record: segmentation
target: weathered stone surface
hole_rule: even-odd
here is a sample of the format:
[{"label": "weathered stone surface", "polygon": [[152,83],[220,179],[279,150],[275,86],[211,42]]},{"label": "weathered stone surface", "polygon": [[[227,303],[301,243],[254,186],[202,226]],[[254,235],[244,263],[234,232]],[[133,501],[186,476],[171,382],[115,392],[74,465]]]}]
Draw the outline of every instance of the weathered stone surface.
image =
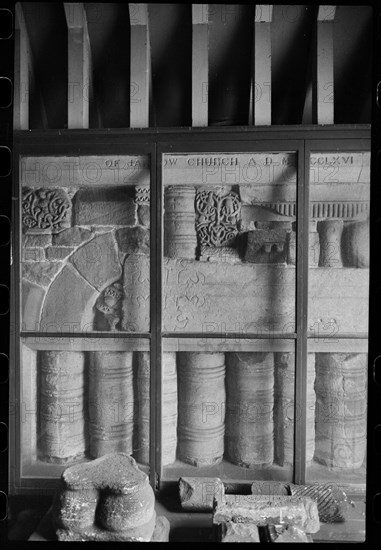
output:
[{"label": "weathered stone surface", "polygon": [[277,528],[277,538],[272,542],[283,543],[296,543],[313,542],[306,534],[303,530],[298,527],[291,525],[283,526]]},{"label": "weathered stone surface", "polygon": [[120,250],[125,253],[132,254],[145,254],[149,255],[150,251],[150,233],[148,229],[138,226],[134,227],[129,227],[120,229],[115,232],[116,240]]},{"label": "weathered stone surface", "polygon": [[230,521],[221,523],[219,527],[220,529],[219,538],[221,543],[241,543],[239,542],[260,543],[258,528],[255,524],[248,524],[236,523]]},{"label": "weathered stone surface", "polygon": [[132,226],[136,224],[136,205],[130,189],[127,187],[110,187],[112,188],[93,189],[95,188],[80,189],[73,198],[73,225],[130,225]]},{"label": "weathered stone surface", "polygon": [[62,231],[58,233],[54,234],[52,239],[53,245],[60,246],[78,246],[83,242],[89,240],[93,234],[90,230],[76,226],[67,229]]},{"label": "weathered stone surface", "polygon": [[320,248],[319,267],[331,267],[338,268],[342,267],[341,246],[341,240],[343,229],[343,220],[325,220],[318,223],[318,230],[320,241]]},{"label": "weathered stone surface", "polygon": [[109,285],[116,280],[122,275],[122,269],[118,257],[115,241],[112,234],[108,233],[99,236],[93,239],[76,250],[70,259],[72,263],[83,277],[93,286],[101,291],[105,286]]},{"label": "weathered stone surface", "polygon": [[165,516],[156,516],[156,522],[154,531],[150,542],[169,542],[170,524],[168,520]]},{"label": "weathered stone surface", "polygon": [[198,466],[205,466],[219,463],[222,459],[224,451],[225,389],[225,353],[178,352],[178,456],[181,461]]},{"label": "weathered stone surface", "polygon": [[226,353],[226,385],[227,389],[226,412],[226,455],[229,460],[241,466],[251,468],[260,465],[272,465],[274,457],[273,408],[274,404],[274,358],[272,353],[247,352],[243,353]]},{"label": "weathered stone surface", "polygon": [[344,228],[342,238],[342,249],[344,264],[345,266],[361,268],[365,268],[369,267],[369,220],[361,220],[363,221],[350,222],[344,225]]},{"label": "weathered stone surface", "polygon": [[52,241],[52,235],[49,233],[42,233],[40,234],[29,234],[25,235],[23,241],[23,245],[25,248],[44,247],[50,245]]},{"label": "weathered stone surface", "polygon": [[179,480],[179,496],[182,509],[186,511],[205,512],[211,512],[213,509],[213,503],[215,498],[220,499],[224,493],[224,485],[220,478],[213,478],[197,477],[193,478],[189,477],[181,477]]},{"label": "weathered stone surface", "polygon": [[97,300],[95,306],[96,310],[94,324],[96,330],[105,331],[112,331],[120,329],[119,323],[121,318],[121,310],[123,294],[123,288],[121,283],[115,282],[104,290]]},{"label": "weathered stone surface", "polygon": [[45,255],[47,260],[50,261],[61,261],[63,260],[70,255],[71,255],[74,250],[74,248],[70,247],[58,247],[52,246],[54,247],[47,247],[45,250]]},{"label": "weathered stone surface", "polygon": [[[56,494],[53,506],[53,521],[58,530],[60,540],[75,533],[82,540],[123,540],[150,541],[154,531],[156,516],[154,509],[155,500],[153,491],[148,481],[148,476],[138,468],[134,459],[123,452],[106,455],[88,463],[78,464],[66,469],[62,474],[60,487]],[[62,533],[63,529],[69,533]]]},{"label": "weathered stone surface", "polygon": [[149,464],[150,430],[150,352],[136,352],[136,368],[135,372],[136,388],[136,395],[137,399],[134,440],[134,458],[140,463],[145,464]]},{"label": "weathered stone surface", "polygon": [[164,201],[164,255],[171,258],[186,258],[195,259],[197,243],[195,224],[195,187],[182,185],[180,186],[170,186],[165,188]]},{"label": "weathered stone surface", "polygon": [[286,247],[287,231],[284,229],[257,229],[253,231],[248,232],[248,239],[247,248],[244,261],[254,263],[282,263],[286,261]]},{"label": "weathered stone surface", "polygon": [[342,522],[346,520],[349,504],[348,499],[344,491],[335,484],[326,483],[322,484],[317,483],[310,485],[302,485],[288,484],[291,494],[295,496],[306,496],[316,501],[318,506],[319,519],[323,522],[330,523]]},{"label": "weathered stone surface", "polygon": [[285,330],[292,331],[294,327],[295,293],[295,272],[293,268],[286,269],[273,265],[264,266],[251,264],[233,265],[223,262],[218,263],[165,259],[163,263],[163,330],[171,332],[176,331],[219,333],[229,331],[260,334],[264,331],[272,330],[279,331]]},{"label": "weathered stone surface", "polygon": [[176,353],[162,352],[162,434],[161,457],[163,466],[170,464],[176,461],[177,439],[178,401],[177,378]]},{"label": "weathered stone surface", "polygon": [[45,253],[44,248],[38,247],[35,248],[23,248],[22,251],[22,261],[29,262],[41,262],[45,260]]},{"label": "weathered stone surface", "polygon": [[133,389],[132,352],[109,352],[89,352],[89,393],[88,398],[90,453],[92,457],[96,458],[108,453],[117,452],[124,452],[131,455],[132,448],[134,398]]},{"label": "weathered stone surface", "polygon": [[284,482],[276,481],[254,481],[251,486],[251,494],[261,496],[267,495],[271,496],[276,495],[290,495],[290,492],[288,488],[288,484]]},{"label": "weathered stone surface", "polygon": [[288,465],[292,465],[294,461],[294,420],[295,398],[295,354],[287,352],[285,353],[274,353],[274,460],[281,466]]},{"label": "weathered stone surface", "polygon": [[150,296],[150,262],[149,257],[142,255],[129,255],[124,262],[123,275],[123,289],[124,295],[122,309],[122,329],[131,332],[148,332],[150,325],[150,306],[149,302]]},{"label": "weathered stone surface", "polygon": [[39,387],[39,415],[40,421],[38,437],[38,452],[40,460],[51,462],[64,463],[84,455],[85,450],[84,397],[84,354],[80,352],[42,351],[39,354],[39,370],[40,374]]},{"label": "weathered stone surface", "polygon": [[200,246],[200,254],[199,261],[218,262],[225,262],[233,264],[240,263],[241,261],[238,249],[226,246],[217,248],[218,247]]},{"label": "weathered stone surface", "polygon": [[54,332],[87,331],[92,324],[92,308],[98,296],[98,292],[76,273],[72,267],[66,265],[57,276],[49,287],[43,307],[39,327],[39,331]]},{"label": "weathered stone surface", "polygon": [[40,329],[40,320],[41,310],[46,291],[40,287],[23,279],[22,286],[22,330],[39,331]]},{"label": "weathered stone surface", "polygon": [[234,192],[230,192],[223,186],[216,188],[199,188],[196,193],[195,201],[196,221],[196,227],[197,237],[199,245],[214,247],[229,246],[234,245],[235,239],[238,234],[238,225],[240,217],[241,202],[238,194]]},{"label": "weathered stone surface", "polygon": [[138,221],[140,224],[149,228],[150,226],[150,206],[141,204],[137,206],[137,215]]},{"label": "weathered stone surface", "polygon": [[312,462],[315,450],[315,409],[316,405],[315,384],[315,353],[307,353],[307,369],[306,392],[307,403],[306,420],[306,452],[305,456],[306,464],[308,467]]},{"label": "weathered stone surface", "polygon": [[60,263],[56,262],[41,262],[37,263],[22,263],[22,274],[23,278],[31,282],[41,286],[45,287],[49,286],[51,282],[62,267]]},{"label": "weathered stone surface", "polygon": [[316,400],[316,439],[314,459],[328,467],[348,470],[357,469],[362,466],[366,452],[367,372],[367,354],[362,353],[316,353],[316,378],[315,382]]},{"label": "weathered stone surface", "polygon": [[22,222],[24,230],[33,229],[48,229],[54,232],[59,231],[66,227],[70,227],[71,209],[72,207],[71,202],[65,190],[61,188],[32,188],[24,187],[22,191]]},{"label": "weathered stone surface", "polygon": [[297,526],[309,533],[314,533],[318,531],[320,527],[317,504],[311,499],[307,497],[283,496],[229,495],[225,495],[224,498],[215,502],[213,517],[213,524],[217,525],[223,522],[245,523],[259,525],[265,525],[268,523],[288,523]]}]

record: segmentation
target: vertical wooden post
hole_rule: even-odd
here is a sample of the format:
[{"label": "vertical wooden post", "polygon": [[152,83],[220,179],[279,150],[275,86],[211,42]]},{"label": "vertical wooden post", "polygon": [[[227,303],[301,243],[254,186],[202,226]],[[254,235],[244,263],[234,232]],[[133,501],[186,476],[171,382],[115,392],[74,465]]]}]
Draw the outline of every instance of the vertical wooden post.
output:
[{"label": "vertical wooden post", "polygon": [[17,2],[15,8],[15,57],[14,80],[14,116],[13,125],[15,130],[29,130],[29,81],[30,59],[30,52],[24,17],[22,10],[21,3]]},{"label": "vertical wooden post", "polygon": [[201,127],[208,126],[208,4],[192,4],[192,126],[196,126]]},{"label": "vertical wooden post", "polygon": [[252,94],[253,107],[252,111],[253,115],[253,125],[271,125],[271,26],[273,7],[272,5],[256,5],[255,13],[254,34],[254,78]]},{"label": "vertical wooden post", "polygon": [[149,108],[150,86],[150,49],[149,36],[148,13],[148,4],[129,4],[131,32],[130,65],[130,128],[149,127]]},{"label": "vertical wooden post", "polygon": [[90,49],[86,15],[83,3],[64,3],[65,12],[68,29],[68,129],[89,128],[89,123],[90,78]]},{"label": "vertical wooden post", "polygon": [[316,68],[314,72],[314,91],[313,103],[314,119],[317,124],[334,124],[334,62],[333,39],[333,28],[336,6],[319,6],[317,19],[316,42]]}]

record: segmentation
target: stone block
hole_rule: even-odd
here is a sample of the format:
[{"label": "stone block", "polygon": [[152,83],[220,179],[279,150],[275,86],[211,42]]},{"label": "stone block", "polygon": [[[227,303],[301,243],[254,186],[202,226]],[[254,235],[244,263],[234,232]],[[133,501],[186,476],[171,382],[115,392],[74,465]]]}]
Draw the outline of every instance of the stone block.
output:
[{"label": "stone block", "polygon": [[96,330],[105,331],[114,331],[120,329],[119,323],[121,318],[121,311],[123,292],[122,284],[120,282],[116,282],[106,288],[98,298],[95,304],[95,308],[96,310],[94,318],[94,325]]},{"label": "stone block", "polygon": [[176,357],[176,353],[162,352],[162,443],[161,447],[162,453],[162,466],[171,464],[176,461],[177,440],[178,406],[177,373]]},{"label": "stone block", "polygon": [[33,188],[23,187],[22,192],[22,222],[24,230],[44,229],[56,232],[70,226],[72,205],[68,195],[63,188]]},{"label": "stone block", "polygon": [[148,229],[138,226],[134,227],[130,227],[124,228],[117,230],[115,234],[117,243],[121,252],[131,254],[144,254],[149,255],[150,251],[150,233]]},{"label": "stone block", "polygon": [[90,324],[90,320],[93,316],[93,306],[99,293],[78,274],[69,264],[64,267],[51,284],[48,290],[42,311],[39,330],[49,332],[67,332],[74,331],[76,332],[89,330]]},{"label": "stone block", "polygon": [[80,189],[73,198],[73,225],[123,225],[132,226],[136,224],[136,205],[130,189],[126,187],[109,187],[111,188],[93,189],[95,188]]},{"label": "stone block", "polygon": [[259,535],[258,528],[255,524],[250,524],[236,523],[229,521],[220,524],[219,529],[219,536],[220,542],[225,543],[245,543],[243,542],[252,543],[259,543],[260,539]]},{"label": "stone block", "polygon": [[365,268],[369,267],[369,220],[361,220],[363,221],[348,222],[344,227],[342,238],[342,253],[345,266],[361,268]]},{"label": "stone block", "polygon": [[106,233],[95,238],[80,247],[75,251],[70,259],[71,263],[75,266],[79,273],[93,286],[100,291],[122,276],[122,269],[119,260],[114,238],[112,234]]},{"label": "stone block", "polygon": [[40,262],[36,263],[22,263],[22,274],[23,278],[31,282],[40,286],[45,287],[49,286],[52,281],[62,267],[61,263],[55,262]]},{"label": "stone block", "polygon": [[139,224],[140,224],[149,228],[150,226],[150,206],[148,205],[139,204],[137,208],[137,217]]},{"label": "stone block", "polygon": [[22,261],[29,262],[43,262],[45,259],[45,252],[44,248],[39,247],[37,248],[23,248],[22,253]]},{"label": "stone block", "polygon": [[168,520],[165,516],[157,516],[156,521],[155,528],[150,542],[169,542],[170,524]]},{"label": "stone block", "polygon": [[88,240],[94,235],[90,230],[76,226],[67,229],[53,235],[52,239],[53,245],[58,246],[72,246],[74,247],[79,245],[83,242]]},{"label": "stone block", "polygon": [[45,297],[45,289],[38,286],[23,279],[22,286],[22,330],[36,331],[40,331],[40,318],[42,305]]},{"label": "stone block", "polygon": [[148,256],[134,254],[129,256],[125,259],[123,271],[123,290],[124,294],[122,308],[122,329],[131,332],[148,332],[150,325],[150,261]]},{"label": "stone block", "polygon": [[52,237],[51,233],[43,233],[39,234],[28,234],[24,236],[23,243],[23,247],[28,248],[40,247],[44,247],[50,245],[52,242]]},{"label": "stone block", "polygon": [[319,222],[317,226],[320,243],[320,248],[319,267],[325,267],[338,268],[342,267],[341,244],[341,240],[343,229],[343,220],[325,220]]},{"label": "stone block", "polygon": [[155,497],[147,475],[138,468],[134,459],[124,453],[112,453],[87,463],[78,464],[68,468],[62,473],[60,485],[54,500],[52,513],[53,523],[58,530],[58,537],[62,540],[69,540],[65,537],[77,540],[117,540],[149,542],[153,536],[156,520],[156,514],[154,509]]},{"label": "stone block", "polygon": [[59,247],[54,246],[46,248],[45,252],[46,258],[49,261],[62,261],[67,257],[73,253],[74,249],[75,248],[67,247]]},{"label": "stone block", "polygon": [[286,247],[287,231],[284,229],[255,229],[257,230],[248,232],[248,239],[245,257],[245,262],[258,263],[285,263],[287,254]]},{"label": "stone block", "polygon": [[318,531],[320,527],[317,505],[315,501],[307,497],[283,496],[230,495],[225,495],[223,499],[215,501],[213,516],[213,524],[217,525],[223,522],[231,522],[249,524],[253,524],[262,526],[268,523],[286,523],[294,525],[304,530],[309,533],[314,533]]},{"label": "stone block", "polygon": [[311,498],[317,502],[319,517],[321,522],[329,523],[344,522],[346,519],[348,512],[349,504],[348,499],[344,491],[335,484],[325,483],[317,483],[310,485],[302,485],[288,484],[291,494],[295,496],[305,496]]},{"label": "stone block", "polygon": [[220,499],[224,493],[224,485],[220,478],[212,478],[198,477],[194,478],[188,477],[181,477],[179,480],[179,491],[180,501],[182,509],[188,512],[194,511],[197,512],[211,512],[213,509],[213,505],[214,499]]}]

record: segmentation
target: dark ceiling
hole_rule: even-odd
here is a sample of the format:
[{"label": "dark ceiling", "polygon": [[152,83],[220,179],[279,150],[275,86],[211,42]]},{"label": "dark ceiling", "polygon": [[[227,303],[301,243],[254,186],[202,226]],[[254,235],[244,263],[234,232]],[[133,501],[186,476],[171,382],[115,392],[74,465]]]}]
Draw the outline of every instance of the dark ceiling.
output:
[{"label": "dark ceiling", "polygon": [[[254,5],[209,4],[209,125],[248,125],[252,59],[253,51]],[[191,126],[191,70],[192,14],[191,4],[149,4],[149,22],[152,66],[152,104],[150,114],[150,126]],[[128,3],[85,3],[93,64],[94,99],[90,104],[90,127],[129,127],[130,55],[130,31]],[[275,5],[273,9],[272,32],[272,124],[300,124],[309,120],[310,105],[307,92],[312,78],[312,37],[318,6]],[[44,123],[43,109],[46,113],[46,123],[49,128],[67,128],[67,27],[63,3],[45,2],[22,3],[33,56],[36,86],[31,92],[31,128],[40,128]],[[334,97],[335,123],[370,123],[371,114],[372,8],[365,6],[337,6],[334,24],[334,69],[335,91]]]}]

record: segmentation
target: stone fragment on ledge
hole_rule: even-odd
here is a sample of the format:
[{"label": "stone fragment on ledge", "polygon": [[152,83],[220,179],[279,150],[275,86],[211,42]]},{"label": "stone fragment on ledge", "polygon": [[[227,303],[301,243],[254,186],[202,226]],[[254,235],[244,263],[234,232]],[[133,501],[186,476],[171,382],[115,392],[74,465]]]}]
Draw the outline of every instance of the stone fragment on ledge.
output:
[{"label": "stone fragment on ledge", "polygon": [[200,246],[200,255],[199,260],[205,262],[224,262],[232,264],[239,263],[241,262],[238,250],[232,247],[220,247]]},{"label": "stone fragment on ledge", "polygon": [[222,499],[214,501],[213,524],[217,525],[224,522],[244,523],[248,524],[265,525],[268,523],[287,523],[293,525],[302,529],[309,533],[314,533],[318,531],[320,526],[317,503],[310,498],[306,497],[282,496],[231,495],[225,495]]},{"label": "stone fragment on ledge", "polygon": [[219,542],[225,543],[229,543],[250,542],[259,543],[260,539],[259,535],[258,528],[255,524],[248,524],[229,522],[224,522],[219,525],[219,532],[218,534]]},{"label": "stone fragment on ledge", "polygon": [[201,512],[211,512],[213,509],[213,501],[222,497],[224,493],[224,485],[220,478],[190,477],[181,477],[179,480],[179,495],[182,509],[188,512],[190,511]]},{"label": "stone fragment on ledge", "polygon": [[287,231],[282,228],[280,229],[258,229],[248,232],[248,240],[245,258],[245,262],[256,263],[285,263],[287,254],[286,248]]},{"label": "stone fragment on ledge", "polygon": [[152,540],[156,528],[156,536],[163,540],[168,533],[166,522],[161,519],[157,522],[156,513],[154,509],[155,499],[152,487],[149,485],[148,476],[138,468],[134,459],[125,453],[113,453],[87,463],[77,464],[68,468],[62,473],[59,487],[54,500],[52,518],[59,540],[78,540],[148,542]]},{"label": "stone fragment on ledge", "polygon": [[317,483],[309,485],[297,485],[290,483],[288,485],[290,492],[293,496],[306,496],[313,499],[317,502],[319,517],[320,521],[327,523],[334,523],[345,522],[348,508],[348,498],[344,491],[335,484],[329,483]]}]

